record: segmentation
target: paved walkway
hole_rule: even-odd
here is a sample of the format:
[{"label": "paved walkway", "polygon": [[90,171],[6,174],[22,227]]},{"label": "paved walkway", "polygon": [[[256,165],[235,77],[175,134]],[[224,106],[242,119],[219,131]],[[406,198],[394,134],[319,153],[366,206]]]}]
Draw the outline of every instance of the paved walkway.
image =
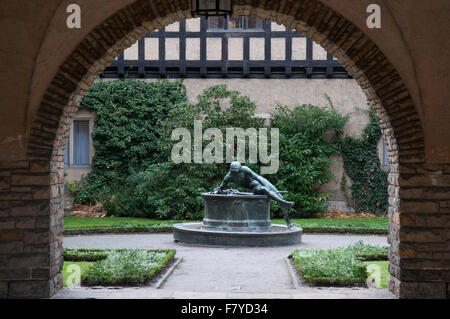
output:
[{"label": "paved walkway", "polygon": [[176,257],[183,257],[183,260],[160,289],[156,289],[153,284],[147,287],[131,288],[78,288],[64,289],[54,298],[174,298],[178,299],[195,298],[279,298],[286,299],[295,298],[394,298],[387,289],[365,288],[313,288],[300,283],[300,287],[295,289],[288,271],[285,259],[294,248],[334,248],[347,245],[360,240],[376,245],[387,245],[386,236],[332,235],[303,235],[301,244],[291,246],[263,248],[233,247],[201,247],[175,243],[171,234],[126,234],[122,235],[100,235],[64,237],[64,247],[69,248],[142,248],[146,249],[159,248],[173,248],[177,250]]}]

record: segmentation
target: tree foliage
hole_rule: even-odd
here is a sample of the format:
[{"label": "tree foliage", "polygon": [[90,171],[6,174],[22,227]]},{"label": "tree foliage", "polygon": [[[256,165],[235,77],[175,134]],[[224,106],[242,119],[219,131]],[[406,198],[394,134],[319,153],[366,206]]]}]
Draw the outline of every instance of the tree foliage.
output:
[{"label": "tree foliage", "polygon": [[280,170],[273,178],[278,189],[289,190],[286,198],[296,203],[297,217],[309,217],[313,214],[323,211],[330,194],[318,192],[320,185],[327,183],[333,178],[330,168],[331,161],[329,156],[341,153],[341,136],[345,125],[348,119],[335,111],[311,105],[301,105],[291,110],[284,106],[278,106],[275,111],[272,126],[280,129]]}]

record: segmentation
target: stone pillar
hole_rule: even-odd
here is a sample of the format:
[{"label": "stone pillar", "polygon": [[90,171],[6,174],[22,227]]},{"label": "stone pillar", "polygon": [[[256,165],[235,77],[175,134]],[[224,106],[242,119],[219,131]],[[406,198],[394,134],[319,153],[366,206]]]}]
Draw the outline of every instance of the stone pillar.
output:
[{"label": "stone pillar", "polygon": [[63,286],[62,275],[62,252],[63,216],[62,209],[56,200],[50,200],[51,192],[56,190],[50,188],[51,179],[49,161],[29,160],[28,161],[6,162],[0,162],[0,297],[4,298],[47,297],[51,296]]},{"label": "stone pillar", "polygon": [[389,269],[391,276],[389,282],[389,289],[397,296],[401,298],[449,298],[450,268],[450,165],[438,164],[433,165],[418,163],[405,163],[400,166],[400,175],[390,174],[390,181],[389,236],[391,247],[389,255],[390,263]]}]

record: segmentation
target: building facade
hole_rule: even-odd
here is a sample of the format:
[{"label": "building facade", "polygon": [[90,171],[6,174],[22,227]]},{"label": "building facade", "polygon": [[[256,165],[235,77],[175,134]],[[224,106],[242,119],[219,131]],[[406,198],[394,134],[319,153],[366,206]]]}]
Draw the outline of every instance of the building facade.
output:
[{"label": "building facade", "polygon": [[[114,80],[126,77],[147,81],[183,78],[189,100],[195,102],[197,97],[207,87],[218,84],[223,84],[248,96],[257,104],[257,116],[268,118],[278,103],[292,107],[303,104],[310,104],[330,107],[326,95],[331,98],[334,107],[340,114],[349,114],[349,120],[344,131],[346,135],[358,137],[369,121],[367,98],[360,87],[335,58],[310,39],[286,27],[267,20],[239,17],[212,17],[183,20],[149,34],[121,53],[101,75],[102,80]],[[94,151],[91,135],[94,123],[94,114],[83,110],[75,114],[70,129],[69,143],[65,153],[65,181],[79,180],[90,172]],[[342,156],[334,156],[331,170],[335,179],[320,187],[322,192],[332,193],[328,206],[329,211],[353,211],[346,201],[346,196],[350,191],[351,182],[344,172]],[[379,158],[383,169],[388,170],[388,154],[384,140],[380,138],[378,149]],[[341,180],[347,178],[347,189],[343,191]]]}]

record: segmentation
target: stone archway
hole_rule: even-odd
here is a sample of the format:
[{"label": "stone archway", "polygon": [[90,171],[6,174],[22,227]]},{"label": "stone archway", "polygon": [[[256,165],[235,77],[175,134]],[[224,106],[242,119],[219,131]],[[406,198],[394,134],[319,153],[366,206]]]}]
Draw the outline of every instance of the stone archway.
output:
[{"label": "stone archway", "polygon": [[[376,110],[388,145],[390,166],[389,181],[389,218],[390,268],[391,276],[389,288],[396,295],[402,297],[445,297],[450,279],[441,277],[449,266],[442,261],[448,254],[446,243],[446,228],[436,228],[449,223],[444,214],[450,210],[450,202],[444,186],[450,186],[450,167],[443,165],[427,165],[425,161],[424,136],[418,114],[407,88],[398,72],[375,44],[354,24],[318,0],[296,1],[235,0],[235,14],[273,20],[306,35],[321,45],[338,59],[359,84]],[[190,0],[138,0],[127,6],[96,26],[84,39],[60,67],[47,89],[39,107],[37,115],[29,128],[27,160],[3,165],[12,172],[8,181],[10,191],[0,204],[13,217],[30,225],[25,229],[17,228],[1,235],[10,246],[4,262],[7,266],[2,270],[5,293],[12,297],[32,296],[39,297],[51,296],[62,287],[62,261],[63,209],[60,198],[63,192],[63,157],[71,115],[76,111],[83,96],[96,77],[123,50],[148,33],[174,22],[190,17]]]}]

